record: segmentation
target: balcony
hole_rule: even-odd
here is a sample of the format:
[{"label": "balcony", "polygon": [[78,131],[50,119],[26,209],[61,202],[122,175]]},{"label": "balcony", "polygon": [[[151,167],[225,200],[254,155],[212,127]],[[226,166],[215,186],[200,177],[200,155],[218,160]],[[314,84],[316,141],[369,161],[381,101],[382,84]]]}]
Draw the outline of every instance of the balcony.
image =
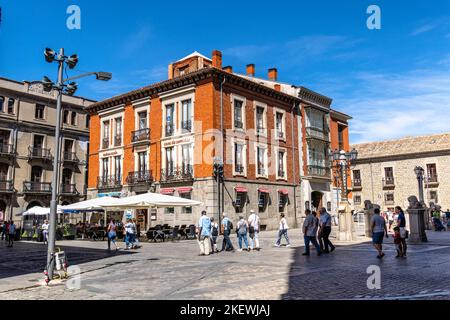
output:
[{"label": "balcony", "polygon": [[382,184],[384,189],[388,189],[395,188],[395,182],[393,177],[387,177],[382,180]]},{"label": "balcony", "polygon": [[0,180],[0,193],[13,193],[14,191],[13,181],[11,180]]},{"label": "balcony", "polygon": [[128,175],[126,180],[129,185],[147,184],[151,184],[153,181],[152,171],[137,171],[135,172],[130,172]]},{"label": "balcony", "polygon": [[328,130],[320,128],[314,127],[307,127],[306,130],[306,139],[314,139],[321,140],[327,142],[329,142],[329,134]]},{"label": "balcony", "polygon": [[235,172],[238,174],[243,174],[244,172],[244,166],[239,164],[235,165]]},{"label": "balcony", "polygon": [[150,130],[149,128],[145,128],[143,129],[142,129],[135,131],[132,132],[132,143],[137,143],[147,141],[151,140],[150,139]]},{"label": "balcony", "polygon": [[111,175],[113,176],[99,176],[97,179],[97,188],[100,189],[111,189],[120,188],[122,187],[121,176]]},{"label": "balcony", "polygon": [[0,144],[0,156],[3,157],[14,157],[13,146],[12,144]]},{"label": "balcony", "polygon": [[280,139],[284,139],[285,137],[284,132],[280,130],[277,129],[276,134],[276,138]]},{"label": "balcony", "polygon": [[79,194],[78,190],[76,188],[76,184],[62,184],[60,188],[60,193],[61,195],[70,196],[78,196]]},{"label": "balcony", "polygon": [[166,123],[165,130],[165,136],[168,137],[173,135],[174,133],[174,124],[172,123]]},{"label": "balcony", "polygon": [[183,165],[185,166],[168,169],[162,169],[161,172],[161,181],[162,183],[167,182],[188,181],[193,180],[193,169],[192,165]]},{"label": "balcony", "polygon": [[122,136],[120,135],[116,135],[114,138],[114,145],[115,147],[123,145],[122,144]]},{"label": "balcony", "polygon": [[266,176],[267,172],[266,174],[266,170],[265,167],[258,167],[257,172],[258,175],[261,176]]},{"label": "balcony", "polygon": [[281,170],[278,170],[277,174],[278,176],[278,178],[286,178],[286,174],[285,171]]},{"label": "balcony", "polygon": [[181,124],[181,125],[183,132],[191,132],[192,128],[192,121],[188,120],[189,121],[183,121]]},{"label": "balcony", "polygon": [[63,155],[63,161],[67,163],[78,163],[79,161],[79,160],[75,152],[64,152]]},{"label": "balcony", "polygon": [[109,138],[103,138],[102,143],[102,149],[108,149],[110,144]]},{"label": "balcony", "polygon": [[437,174],[434,174],[425,178],[425,187],[435,187],[439,185],[439,182]]},{"label": "balcony", "polygon": [[360,178],[354,178],[353,181],[353,190],[361,190],[362,188],[362,182]]},{"label": "balcony", "polygon": [[266,130],[265,128],[261,126],[257,126],[256,131],[257,134],[264,135],[266,134]]},{"label": "balcony", "polygon": [[52,161],[53,159],[53,157],[50,152],[50,149],[46,149],[38,147],[31,147],[31,146],[28,148],[29,152],[28,156],[29,160],[37,159],[47,161]]},{"label": "balcony", "polygon": [[23,193],[26,194],[51,194],[52,190],[52,188],[51,183],[43,182],[38,182],[27,181],[23,182]]},{"label": "balcony", "polygon": [[314,165],[308,165],[307,168],[308,172],[308,176],[318,177],[323,178],[331,178],[331,171],[330,167]]},{"label": "balcony", "polygon": [[243,122],[239,120],[234,120],[234,127],[237,129],[243,129]]},{"label": "balcony", "polygon": [[395,203],[394,199],[385,199],[385,204],[388,205],[395,205]]}]

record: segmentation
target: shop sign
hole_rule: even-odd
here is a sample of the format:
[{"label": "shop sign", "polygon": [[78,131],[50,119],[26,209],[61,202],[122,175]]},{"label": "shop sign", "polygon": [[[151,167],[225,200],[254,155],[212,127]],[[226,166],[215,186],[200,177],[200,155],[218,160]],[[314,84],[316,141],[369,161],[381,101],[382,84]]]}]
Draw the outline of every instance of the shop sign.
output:
[{"label": "shop sign", "polygon": [[164,147],[168,147],[177,145],[189,143],[193,143],[193,137],[184,137],[186,138],[174,139],[170,140],[164,143],[163,145]]}]

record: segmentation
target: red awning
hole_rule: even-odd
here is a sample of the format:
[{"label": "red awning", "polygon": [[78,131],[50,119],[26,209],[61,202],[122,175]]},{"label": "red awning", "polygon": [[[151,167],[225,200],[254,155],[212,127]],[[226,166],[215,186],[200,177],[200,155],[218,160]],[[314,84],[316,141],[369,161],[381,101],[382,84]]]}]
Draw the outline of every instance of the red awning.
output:
[{"label": "red awning", "polygon": [[161,190],[160,188],[160,193],[163,194],[172,194],[176,191],[175,190],[174,188],[162,188]]},{"label": "red awning", "polygon": [[288,193],[289,193],[287,189],[279,189],[278,192],[284,195],[288,195]]},{"label": "red awning", "polygon": [[235,187],[235,191],[239,193],[246,193],[248,192],[246,188],[242,187]]},{"label": "red awning", "polygon": [[179,194],[189,193],[194,189],[191,187],[179,187],[181,188],[177,188],[177,190]]},{"label": "red awning", "polygon": [[266,188],[260,188],[257,190],[261,193],[270,193],[270,190]]}]

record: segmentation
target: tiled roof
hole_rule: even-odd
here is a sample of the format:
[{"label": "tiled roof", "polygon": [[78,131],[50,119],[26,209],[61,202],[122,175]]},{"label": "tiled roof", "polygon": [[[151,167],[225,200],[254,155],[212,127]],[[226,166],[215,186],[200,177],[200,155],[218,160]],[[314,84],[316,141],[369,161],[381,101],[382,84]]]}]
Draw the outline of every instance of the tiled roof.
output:
[{"label": "tiled roof", "polygon": [[450,133],[443,133],[434,135],[411,137],[407,137],[396,140],[385,141],[369,143],[357,144],[352,146],[358,151],[358,159],[365,159],[401,155],[425,153],[450,150]]}]

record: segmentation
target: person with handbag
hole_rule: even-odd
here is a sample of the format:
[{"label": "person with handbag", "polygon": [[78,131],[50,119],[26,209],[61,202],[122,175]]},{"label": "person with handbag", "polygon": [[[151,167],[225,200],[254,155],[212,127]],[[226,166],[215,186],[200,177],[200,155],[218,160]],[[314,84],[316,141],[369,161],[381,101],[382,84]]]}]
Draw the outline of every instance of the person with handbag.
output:
[{"label": "person with handbag", "polygon": [[249,229],[250,245],[250,249],[260,251],[259,238],[260,222],[259,217],[255,211],[254,210],[250,210],[250,215],[248,219]]},{"label": "person with handbag", "polygon": [[206,255],[207,257],[210,253],[210,247],[211,241],[210,243],[211,231],[211,221],[209,217],[208,218],[207,213],[204,209],[201,214],[202,214],[199,220],[198,225],[198,241],[200,249],[200,255],[202,256]]},{"label": "person with handbag", "polygon": [[222,247],[221,251],[235,251],[232,243],[230,238],[231,230],[233,229],[233,225],[226,212],[224,212],[223,215],[222,226],[223,234],[223,238]]},{"label": "person with handbag", "polygon": [[399,226],[400,231],[400,235],[402,251],[402,258],[406,258],[407,247],[406,240],[408,236],[408,232],[406,229],[406,220],[405,215],[401,207],[397,206],[395,209],[396,214],[398,214],[397,223],[398,228]]},{"label": "person with handbag", "polygon": [[243,216],[239,216],[239,221],[237,225],[237,232],[239,248],[238,250],[240,253],[243,249],[242,245],[242,241],[243,241],[245,246],[244,250],[249,251],[250,251],[248,244],[247,234],[248,230],[248,224],[246,220],[245,220]]},{"label": "person with handbag", "polygon": [[219,252],[217,246],[217,240],[219,233],[219,228],[218,224],[214,221],[214,217],[211,217],[211,253],[217,253]]}]

